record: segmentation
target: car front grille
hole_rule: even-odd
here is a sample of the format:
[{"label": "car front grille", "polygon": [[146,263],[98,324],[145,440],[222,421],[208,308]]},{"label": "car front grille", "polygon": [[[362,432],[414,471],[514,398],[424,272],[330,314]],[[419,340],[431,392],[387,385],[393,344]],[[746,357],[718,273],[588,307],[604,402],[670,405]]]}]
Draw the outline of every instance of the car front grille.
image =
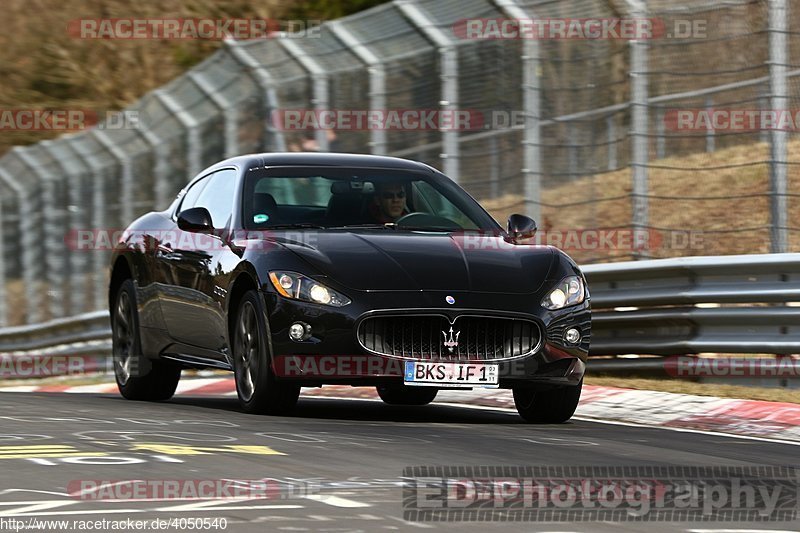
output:
[{"label": "car front grille", "polygon": [[[534,321],[512,318],[477,316],[459,316],[452,325],[444,315],[396,315],[368,317],[360,323],[357,335],[361,346],[369,352],[386,356],[418,360],[463,361],[496,361],[516,358],[533,353],[538,349],[541,341],[540,327]],[[447,341],[452,341],[456,345],[446,346]]]}]

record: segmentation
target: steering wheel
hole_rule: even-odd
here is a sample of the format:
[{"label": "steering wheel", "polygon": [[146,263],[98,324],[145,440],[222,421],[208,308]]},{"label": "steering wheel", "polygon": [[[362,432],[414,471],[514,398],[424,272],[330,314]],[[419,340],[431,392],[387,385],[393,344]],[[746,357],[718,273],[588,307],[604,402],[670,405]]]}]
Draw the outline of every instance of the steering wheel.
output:
[{"label": "steering wheel", "polygon": [[394,223],[398,226],[408,226],[429,227],[437,229],[454,230],[458,230],[462,229],[460,225],[447,218],[423,212],[412,212],[397,219]]}]

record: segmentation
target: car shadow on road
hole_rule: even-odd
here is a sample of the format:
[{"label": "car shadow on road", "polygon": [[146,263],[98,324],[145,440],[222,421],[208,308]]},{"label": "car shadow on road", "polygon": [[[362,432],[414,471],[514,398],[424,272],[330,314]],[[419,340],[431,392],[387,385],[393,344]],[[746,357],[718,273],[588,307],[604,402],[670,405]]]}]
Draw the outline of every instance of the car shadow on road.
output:
[{"label": "car shadow on road", "polygon": [[[380,401],[342,399],[301,396],[297,406],[291,415],[277,417],[264,415],[265,419],[271,418],[292,419],[315,419],[345,421],[433,423],[464,424],[519,424],[523,423],[516,413],[474,408],[432,404],[418,407],[392,406],[384,404]],[[235,398],[220,398],[177,396],[166,403],[176,405],[191,406],[243,413]]]}]

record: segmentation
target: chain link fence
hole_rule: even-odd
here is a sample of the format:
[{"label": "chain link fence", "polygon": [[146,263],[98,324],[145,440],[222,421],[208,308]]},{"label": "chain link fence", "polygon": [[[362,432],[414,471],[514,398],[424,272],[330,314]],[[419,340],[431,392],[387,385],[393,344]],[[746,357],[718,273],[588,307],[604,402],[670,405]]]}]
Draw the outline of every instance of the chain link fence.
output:
[{"label": "chain link fence", "polygon": [[[165,208],[180,188],[205,167],[221,159],[243,153],[310,149],[395,155],[426,161],[453,177],[502,223],[513,211],[529,214],[539,222],[541,242],[559,245],[581,263],[678,256],[796,251],[800,248],[800,215],[788,207],[795,196],[800,148],[791,128],[705,126],[697,118],[717,112],[793,110],[800,92],[800,10],[786,0],[399,0],[322,26],[312,35],[249,41],[226,41],[218,52],[180,78],[147,95],[126,111],[139,119],[133,127],[95,128],[8,152],[0,161],[0,326],[31,323],[105,308],[109,248],[81,249],[80,231],[121,229],[146,211]],[[278,110],[411,110],[466,111],[481,124],[470,128],[348,129],[287,130],[273,119]],[[491,21],[544,21],[549,30],[587,21],[646,21],[654,30],[650,36],[586,38],[574,34],[540,35],[536,38],[464,32],[471,20],[488,29]]]}]

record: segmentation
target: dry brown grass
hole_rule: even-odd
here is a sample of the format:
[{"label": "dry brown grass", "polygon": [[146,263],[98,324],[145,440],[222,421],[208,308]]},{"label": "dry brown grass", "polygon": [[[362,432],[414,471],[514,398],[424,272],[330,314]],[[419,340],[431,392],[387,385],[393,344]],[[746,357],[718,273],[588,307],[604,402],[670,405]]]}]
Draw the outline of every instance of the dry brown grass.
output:
[{"label": "dry brown grass", "polygon": [[[649,250],[653,258],[689,255],[720,255],[769,252],[769,199],[765,196],[731,199],[686,199],[690,197],[765,195],[769,190],[768,144],[760,143],[723,149],[713,153],[701,153],[652,161],[655,166],[688,169],[724,167],[714,170],[671,170],[653,167],[649,171],[650,195],[685,198],[672,200],[652,199],[650,205],[650,224],[657,228],[698,232],[702,246],[683,249],[670,246],[668,232],[659,232],[665,237],[659,246]],[[543,189],[542,194],[543,210],[539,228],[545,231],[562,231],[590,228],[629,228],[631,224],[631,169],[585,177],[571,183]],[[506,195],[497,199],[481,200],[482,205],[503,225],[509,214],[522,210],[523,198],[518,195]],[[600,262],[629,254],[627,250],[567,250],[579,262]],[[576,198],[601,200],[594,206],[552,207],[560,204],[563,198]],[[800,139],[789,142],[789,161],[800,162]],[[789,167],[790,192],[800,191],[800,176]],[[800,210],[789,209],[790,227],[800,227]],[[800,249],[800,236],[795,231],[791,235],[791,250]],[[744,230],[737,233],[715,233],[736,229]],[[608,199],[624,196],[620,201]],[[761,163],[753,166],[744,166],[755,162]]]}]

